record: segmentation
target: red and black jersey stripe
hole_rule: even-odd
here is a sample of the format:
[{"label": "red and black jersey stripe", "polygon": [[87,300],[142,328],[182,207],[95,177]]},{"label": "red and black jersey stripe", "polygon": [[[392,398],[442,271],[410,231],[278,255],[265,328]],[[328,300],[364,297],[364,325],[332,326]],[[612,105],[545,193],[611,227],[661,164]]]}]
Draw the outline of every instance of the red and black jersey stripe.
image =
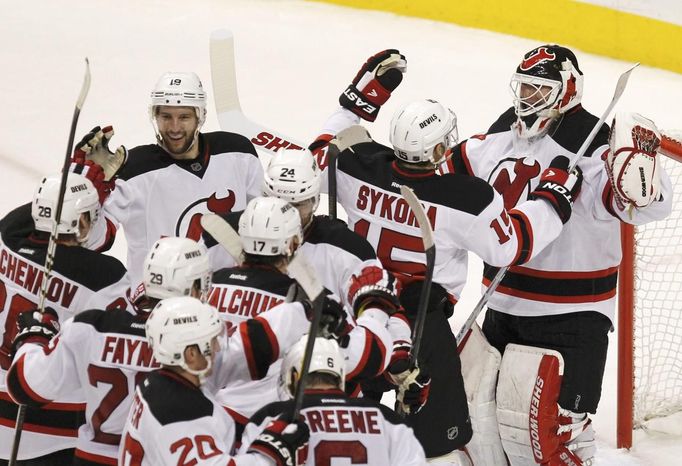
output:
[{"label": "red and black jersey stripe", "polygon": [[279,358],[280,349],[277,339],[274,333],[266,320],[256,317],[240,324],[239,331],[242,337],[250,374],[253,380],[257,380],[262,379],[266,375],[271,364]]},{"label": "red and black jersey stripe", "polygon": [[373,378],[380,374],[384,368],[384,360],[386,356],[386,348],[378,337],[368,329],[365,333],[365,344],[364,351],[358,364],[354,370],[346,376],[347,380],[355,380],[355,381]]},{"label": "red and black jersey stripe", "polygon": [[[78,437],[78,428],[85,423],[85,404],[51,403],[39,408],[27,406],[23,429],[27,431],[73,438]],[[10,428],[14,428],[17,415],[18,405],[11,399],[7,393],[0,391],[0,425]]]},{"label": "red and black jersey stripe", "polygon": [[[582,303],[604,301],[614,297],[616,293],[618,267],[613,267],[603,270],[580,272],[534,270],[524,267],[514,266],[510,268],[496,291],[500,293],[525,299],[553,303]],[[485,265],[483,284],[488,286],[497,272],[498,268]]]}]

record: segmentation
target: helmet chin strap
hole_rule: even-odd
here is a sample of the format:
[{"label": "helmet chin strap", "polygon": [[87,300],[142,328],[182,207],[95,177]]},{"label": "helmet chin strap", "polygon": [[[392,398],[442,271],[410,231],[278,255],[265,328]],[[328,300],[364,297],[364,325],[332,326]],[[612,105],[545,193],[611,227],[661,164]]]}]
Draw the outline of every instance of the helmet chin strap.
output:
[{"label": "helmet chin strap", "polygon": [[206,377],[208,373],[212,367],[212,361],[210,355],[204,355],[207,362],[207,366],[203,369],[199,370],[194,370],[189,367],[183,357],[182,361],[180,365],[184,370],[191,374],[199,378],[199,384],[202,385],[206,382]]}]

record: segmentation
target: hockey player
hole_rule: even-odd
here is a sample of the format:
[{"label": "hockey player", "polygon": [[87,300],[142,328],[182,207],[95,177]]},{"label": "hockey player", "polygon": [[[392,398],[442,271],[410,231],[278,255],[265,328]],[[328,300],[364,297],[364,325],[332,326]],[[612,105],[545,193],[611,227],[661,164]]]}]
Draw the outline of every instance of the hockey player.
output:
[{"label": "hockey player", "polygon": [[[224,465],[283,465],[293,466],[296,449],[305,445],[309,436],[307,426],[301,421],[287,422],[281,419],[273,420],[259,437],[255,437],[244,454],[232,456],[235,439],[235,426],[228,414],[201,390],[202,381],[211,373],[216,355],[220,349],[224,326],[216,309],[193,298],[186,297],[163,300],[153,310],[146,324],[146,330],[155,360],[161,364],[161,368],[151,373],[143,383],[136,388],[134,403],[130,412],[123,435],[118,464],[124,466],[133,465],[148,466],[181,464]],[[233,364],[240,364],[242,355],[229,352],[228,361]]]},{"label": "hockey player", "polygon": [[[423,450],[412,430],[391,410],[375,401],[365,398],[349,398],[344,392],[344,360],[338,345],[335,341],[317,337],[315,343],[309,370],[305,383],[305,396],[301,413],[310,430],[309,447],[299,452],[299,463],[314,466],[323,466],[345,461],[355,465],[388,466],[392,465],[413,466],[426,464]],[[271,421],[290,411],[293,403],[293,397],[301,375],[301,368],[307,340],[306,335],[288,351],[284,358],[279,379],[279,390],[283,401],[270,404],[258,411],[250,420],[245,431],[243,440],[245,445],[258,436]]]},{"label": "hockey player", "polygon": [[[94,249],[109,248],[119,225],[123,226],[128,244],[127,262],[134,283],[139,283],[144,258],[154,242],[164,236],[183,236],[198,240],[201,234],[200,218],[205,212],[223,213],[244,209],[248,200],[260,194],[262,167],[252,143],[241,135],[225,132],[200,133],[206,117],[206,94],[196,73],[170,72],[163,74],[151,93],[150,116],[156,135],[156,143],[133,148],[115,183],[115,188],[104,203],[102,219],[94,224],[88,246]],[[113,131],[93,131],[84,138],[75,154],[76,161],[83,163],[86,154],[106,151]],[[100,190],[105,192],[111,190],[111,183],[100,183]],[[93,179],[97,178],[97,167],[92,167]]]},{"label": "hockey player", "polygon": [[[529,262],[512,267],[489,300],[483,330],[490,343],[504,354],[498,389],[498,418],[504,447],[513,464],[590,464],[595,451],[594,434],[588,415],[597,410],[607,352],[608,334],[613,324],[618,264],[621,259],[619,226],[621,222],[640,224],[667,216],[671,208],[670,180],[656,161],[656,149],[661,137],[651,122],[642,117],[618,116],[616,128],[612,128],[610,151],[608,126],[604,124],[578,164],[584,174],[582,190],[571,217],[556,240]],[[486,180],[500,192],[508,209],[520,208],[543,183],[542,173],[551,167],[553,157],[560,153],[573,158],[599,119],[581,106],[583,76],[573,51],[559,45],[542,45],[525,54],[510,81],[515,94],[513,105],[497,119],[485,134],[474,136],[457,146],[447,168],[456,172],[473,174]],[[541,399],[532,400],[551,412],[536,444],[530,440],[539,433],[528,429],[537,419],[537,410],[518,401],[531,399],[538,377],[547,381]],[[512,396],[509,385],[523,379],[526,396]],[[498,269],[486,258],[484,284],[488,284]],[[558,383],[548,383],[551,377],[556,382],[561,365],[564,378]],[[546,352],[531,351],[530,347],[548,348]],[[509,343],[520,345],[510,350]],[[550,361],[555,365],[547,372]]]},{"label": "hockey player", "polygon": [[[286,274],[288,265],[302,238],[299,212],[284,200],[274,197],[264,197],[251,200],[239,219],[239,232],[243,249],[244,263],[239,267],[223,269],[215,273],[210,303],[217,302],[218,309],[227,311],[223,315],[234,327],[250,316],[254,316],[297,295],[296,282]],[[322,331],[335,338],[343,340],[347,372],[353,380],[377,376],[386,368],[392,340],[386,326],[390,313],[395,312],[376,300],[366,303],[367,310],[355,320],[349,319],[341,305],[331,297],[327,297],[324,302]],[[230,383],[219,392],[217,398],[228,410],[236,421],[243,426],[251,415],[264,404],[277,400],[277,388],[276,379],[279,372],[279,362],[269,368],[265,377],[261,380]],[[366,290],[357,289],[358,300],[372,298]]]},{"label": "hockey player", "polygon": [[[0,350],[0,459],[9,459],[13,441],[17,406],[7,393],[4,377],[11,364],[12,342],[17,333],[16,325],[17,317],[21,312],[36,308],[39,303],[49,236],[52,230],[58,201],[61,175],[45,177],[37,187],[32,203],[22,205],[5,216],[0,222],[0,324],[2,339]],[[91,223],[97,220],[100,211],[97,193],[92,183],[81,175],[68,174],[52,271],[47,286],[45,319],[60,318],[65,320],[83,310],[93,307],[105,309],[128,308],[129,281],[124,267],[117,259],[80,247],[89,236]],[[42,409],[27,408],[18,457],[27,464],[63,464],[70,463],[75,445],[78,427],[83,423],[83,396],[79,393],[69,393]]]},{"label": "hockey player", "polygon": [[[131,406],[135,387],[148,372],[159,367],[146,340],[144,329],[149,310],[139,306],[137,315],[117,310],[88,310],[63,323],[59,335],[50,341],[57,332],[56,317],[49,319],[28,311],[19,315],[20,332],[13,345],[21,346],[7,377],[9,393],[15,401],[34,406],[41,406],[72,391],[82,391],[86,400],[86,423],[79,429],[75,463],[81,465],[101,465],[115,462],[125,420]],[[221,352],[216,363],[216,372],[210,380],[210,387],[222,386],[229,379],[250,379],[250,374],[258,374],[255,368],[266,367],[279,357],[279,347],[286,348],[296,341],[308,328],[309,324],[304,310],[299,303],[287,312],[271,312],[245,323],[239,335],[230,340],[229,356]],[[149,298],[156,299],[183,296],[200,297],[211,285],[205,248],[189,238],[163,238],[157,242],[145,260],[145,285]],[[262,337],[274,333],[270,344],[263,344]]]},{"label": "hockey player", "polygon": [[[425,268],[422,241],[417,223],[407,204],[398,194],[402,184],[412,188],[423,204],[434,232],[437,254],[420,362],[428,368],[433,378],[428,402],[422,411],[408,418],[430,461],[465,465],[469,461],[457,450],[468,442],[472,434],[455,340],[447,320],[465,282],[467,251],[472,251],[488,262],[499,266],[526,263],[558,235],[571,214],[572,203],[580,187],[581,174],[568,174],[566,159],[558,156],[542,175],[540,184],[531,193],[531,199],[512,210],[505,209],[502,198],[490,185],[473,176],[437,175],[436,168],[449,158],[449,148],[457,142],[456,114],[436,101],[423,100],[404,105],[395,113],[390,126],[391,149],[370,140],[354,145],[339,154],[337,160],[338,201],[347,212],[350,227],[367,238],[384,266],[405,282],[400,300],[410,316],[415,317]],[[396,50],[387,50],[372,57],[366,62],[349,87],[361,99],[348,99],[348,88],[340,98],[341,108],[326,121],[323,134],[310,147],[318,154],[323,154],[329,141],[339,132],[358,122],[360,117],[369,120],[400,82],[406,61]],[[359,101],[375,99],[371,115]]]}]

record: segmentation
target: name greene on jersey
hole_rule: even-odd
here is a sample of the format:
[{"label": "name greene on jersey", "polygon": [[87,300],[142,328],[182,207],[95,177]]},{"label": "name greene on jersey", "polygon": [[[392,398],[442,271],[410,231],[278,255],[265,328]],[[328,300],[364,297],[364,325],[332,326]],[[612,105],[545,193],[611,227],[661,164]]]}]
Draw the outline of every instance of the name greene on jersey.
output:
[{"label": "name greene on jersey", "polygon": [[153,353],[151,347],[145,339],[141,339],[115,335],[106,335],[102,349],[100,360],[105,363],[114,364],[118,366],[126,366],[132,369],[136,369],[140,367],[147,368],[159,368],[162,366],[153,359]]},{"label": "name greene on jersey", "polygon": [[[20,257],[10,253],[7,249],[3,249],[0,253],[0,274],[29,292],[34,295],[39,295],[44,273],[41,268],[27,261]],[[49,302],[58,303],[63,307],[68,308],[73,300],[79,288],[79,287],[74,281],[65,281],[58,277],[53,275],[50,279],[48,284],[46,298]]]},{"label": "name greene on jersey", "polygon": [[334,407],[329,409],[321,408],[308,408],[302,413],[306,418],[306,422],[310,429],[311,433],[323,432],[332,433],[356,433],[381,435],[383,432],[381,428],[378,410],[367,410],[359,409]]},{"label": "name greene on jersey", "polygon": [[[400,195],[380,190],[375,187],[363,184],[359,186],[356,207],[360,210],[365,211],[372,215],[377,215],[390,221],[410,225],[408,226],[419,227],[415,216],[407,203]],[[437,210],[435,206],[425,206],[426,214],[433,229],[436,229],[436,214]],[[396,187],[400,187],[396,182]]]}]

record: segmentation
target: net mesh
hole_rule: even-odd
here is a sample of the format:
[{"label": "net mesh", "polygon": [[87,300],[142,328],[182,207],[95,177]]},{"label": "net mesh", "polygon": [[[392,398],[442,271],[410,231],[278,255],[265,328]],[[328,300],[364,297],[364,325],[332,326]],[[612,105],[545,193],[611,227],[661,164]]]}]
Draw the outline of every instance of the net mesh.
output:
[{"label": "net mesh", "polygon": [[667,219],[638,227],[636,235],[635,290],[635,370],[634,419],[635,427],[642,427],[647,420],[669,415],[682,409],[682,164],[666,157],[659,157],[671,179],[674,192],[672,213]]}]

